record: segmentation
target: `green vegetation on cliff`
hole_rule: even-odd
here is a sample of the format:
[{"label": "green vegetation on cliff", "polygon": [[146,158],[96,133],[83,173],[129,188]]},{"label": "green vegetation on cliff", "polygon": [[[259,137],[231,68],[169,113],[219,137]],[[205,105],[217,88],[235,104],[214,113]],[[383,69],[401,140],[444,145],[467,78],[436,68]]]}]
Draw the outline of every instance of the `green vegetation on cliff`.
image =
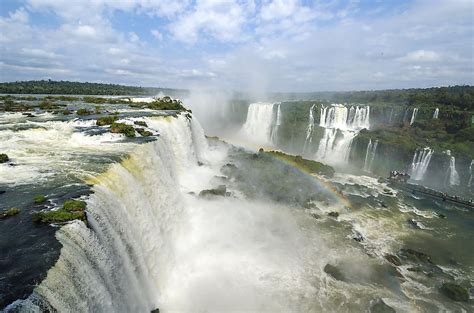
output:
[{"label": "green vegetation on cliff", "polygon": [[76,200],[68,200],[64,202],[62,207],[56,210],[50,211],[42,211],[33,213],[32,218],[34,223],[63,223],[74,220],[81,220],[86,222],[86,215],[85,211],[86,207],[86,203],[84,201]]},{"label": "green vegetation on cliff", "polygon": [[263,153],[271,155],[279,159],[287,162],[305,172],[310,173],[314,173],[331,177],[334,175],[335,171],[332,167],[316,161],[305,159],[300,156],[296,156],[287,154],[279,151],[265,151],[261,150],[260,153]]}]

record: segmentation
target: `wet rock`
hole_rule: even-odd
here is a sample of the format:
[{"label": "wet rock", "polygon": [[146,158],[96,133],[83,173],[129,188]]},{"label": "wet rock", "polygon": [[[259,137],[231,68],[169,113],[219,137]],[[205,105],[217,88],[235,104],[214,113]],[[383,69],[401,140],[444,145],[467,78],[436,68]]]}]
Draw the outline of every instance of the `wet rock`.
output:
[{"label": "wet rock", "polygon": [[336,218],[340,215],[339,214],[338,212],[330,212],[329,211],[328,216]]},{"label": "wet rock", "polygon": [[221,185],[216,188],[212,189],[202,190],[199,194],[200,197],[204,197],[221,196],[228,196],[231,194],[229,193],[228,193],[225,185]]},{"label": "wet rock", "polygon": [[148,137],[153,135],[153,133],[142,128],[136,128],[135,130],[143,137]]},{"label": "wet rock", "polygon": [[160,313],[160,312],[159,308],[157,308],[153,310],[149,313]]},{"label": "wet rock", "polygon": [[357,231],[354,231],[354,234],[353,239],[358,242],[360,242],[364,241],[364,236],[363,238],[362,234]]},{"label": "wet rock", "polygon": [[451,283],[443,283],[440,289],[440,291],[442,294],[455,301],[468,302],[469,298],[469,295],[467,289],[457,284]]},{"label": "wet rock", "polygon": [[0,190],[0,195],[4,194],[5,193],[7,192],[4,190]]},{"label": "wet rock", "polygon": [[332,264],[327,264],[324,268],[324,272],[325,272],[332,277],[337,280],[341,281],[345,281],[345,278],[341,271],[335,266],[331,265]]},{"label": "wet rock", "polygon": [[147,123],[144,121],[134,121],[134,124],[140,126],[144,127],[148,127]]},{"label": "wet rock", "polygon": [[0,156],[0,164],[3,163],[5,163],[9,161],[9,158],[7,154],[1,153]]},{"label": "wet rock", "polygon": [[444,219],[445,218],[447,217],[445,215],[441,213],[437,213],[436,215],[440,218]]},{"label": "wet rock", "polygon": [[422,272],[422,271],[421,267],[411,267],[406,269],[411,272],[415,272],[417,273]]},{"label": "wet rock", "polygon": [[316,218],[314,219],[319,219],[320,217],[321,216],[315,213],[310,213],[311,217]]},{"label": "wet rock", "polygon": [[407,223],[412,227],[416,229],[421,229],[418,224],[417,221],[416,221],[413,219],[407,219]]},{"label": "wet rock", "polygon": [[394,313],[396,312],[395,309],[394,309],[386,304],[382,299],[375,299],[371,304],[369,308],[369,312],[372,313]]},{"label": "wet rock", "polygon": [[401,249],[399,254],[404,258],[408,260],[409,261],[416,263],[423,263],[434,264],[432,261],[430,256],[422,252],[414,250],[415,249]]},{"label": "wet rock", "polygon": [[384,256],[387,261],[396,266],[400,266],[402,265],[401,261],[397,256],[390,254],[385,254],[385,256]]}]

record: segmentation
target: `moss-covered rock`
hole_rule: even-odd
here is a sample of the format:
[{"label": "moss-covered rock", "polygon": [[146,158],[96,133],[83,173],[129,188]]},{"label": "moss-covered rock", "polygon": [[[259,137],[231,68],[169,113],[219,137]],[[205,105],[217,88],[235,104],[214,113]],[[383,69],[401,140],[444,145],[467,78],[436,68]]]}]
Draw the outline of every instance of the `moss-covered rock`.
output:
[{"label": "moss-covered rock", "polygon": [[34,203],[37,204],[41,204],[47,201],[46,197],[43,195],[36,195],[33,199]]},{"label": "moss-covered rock", "polygon": [[110,125],[117,121],[118,120],[118,116],[105,116],[107,117],[102,117],[97,119],[96,124],[96,125],[101,126]]},{"label": "moss-covered rock", "polygon": [[463,287],[457,284],[451,283],[443,283],[441,287],[440,286],[440,291],[442,294],[455,301],[468,302],[469,300],[469,295],[467,290]]},{"label": "moss-covered rock", "polygon": [[135,130],[143,137],[148,137],[153,135],[153,133],[142,128],[136,128]]},{"label": "moss-covered rock", "polygon": [[68,222],[74,220],[80,220],[87,223],[85,210],[86,208],[86,204],[84,201],[74,200],[68,200],[64,202],[62,207],[56,210],[48,211],[42,211],[33,213],[32,218],[34,223],[63,223]]},{"label": "moss-covered rock", "polygon": [[269,151],[265,152],[263,149],[259,149],[259,153],[266,153],[285,161],[290,162],[294,166],[308,173],[314,173],[331,177],[334,175],[335,171],[332,167],[316,161],[305,159],[300,156],[296,156],[287,154],[279,151]]},{"label": "moss-covered rock", "polygon": [[0,156],[0,164],[3,163],[5,163],[9,161],[9,158],[7,154],[1,153]]},{"label": "moss-covered rock", "polygon": [[5,210],[1,213],[0,214],[0,219],[4,219],[18,214],[20,213],[20,210],[17,208],[14,207],[6,210]]},{"label": "moss-covered rock", "polygon": [[133,126],[122,123],[113,122],[110,127],[110,131],[113,133],[121,133],[128,137],[135,137],[135,130]]},{"label": "moss-covered rock", "polygon": [[76,112],[77,115],[82,116],[89,115],[93,114],[93,112],[85,108],[81,108],[82,109],[78,109]]},{"label": "moss-covered rock", "polygon": [[134,121],[134,124],[140,126],[144,127],[148,127],[147,123],[144,121]]}]

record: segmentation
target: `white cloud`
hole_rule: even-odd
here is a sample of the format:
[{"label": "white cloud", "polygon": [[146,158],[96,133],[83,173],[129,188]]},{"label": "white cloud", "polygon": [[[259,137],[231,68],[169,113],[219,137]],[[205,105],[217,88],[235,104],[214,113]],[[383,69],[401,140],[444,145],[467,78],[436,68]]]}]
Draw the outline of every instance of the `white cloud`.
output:
[{"label": "white cloud", "polygon": [[152,29],[151,32],[152,35],[159,41],[163,40],[163,36],[161,32],[160,31],[156,29]]},{"label": "white cloud", "polygon": [[404,57],[403,56],[400,60],[408,62],[436,62],[441,60],[441,56],[437,53],[435,51],[425,50],[418,50],[407,53]]}]

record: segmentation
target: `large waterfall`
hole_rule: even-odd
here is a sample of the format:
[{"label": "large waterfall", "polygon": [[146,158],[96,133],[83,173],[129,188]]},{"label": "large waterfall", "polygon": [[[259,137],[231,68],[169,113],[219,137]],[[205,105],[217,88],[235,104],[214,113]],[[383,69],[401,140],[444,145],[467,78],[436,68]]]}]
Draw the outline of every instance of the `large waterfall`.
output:
[{"label": "large waterfall", "polygon": [[258,102],[250,104],[248,110],[247,117],[242,129],[246,137],[255,143],[265,145],[270,145],[276,142],[278,127],[281,122],[281,113],[280,104]]},{"label": "large waterfall", "polygon": [[412,125],[415,121],[418,111],[418,108],[414,108],[412,114],[410,121],[410,125]]},{"label": "large waterfall", "polygon": [[415,151],[414,157],[413,157],[411,165],[409,172],[411,179],[419,181],[423,180],[424,176],[426,172],[432,156],[433,154],[433,150],[428,147],[424,148],[425,149]]},{"label": "large waterfall", "polygon": [[374,144],[370,138],[369,141],[369,142],[367,147],[364,165],[364,171],[370,173],[372,172],[372,168],[374,159],[375,159],[376,151],[378,145],[378,141],[377,139]]},{"label": "large waterfall", "polygon": [[314,111],[316,104],[313,104],[310,109],[309,112],[309,116],[308,127],[307,125],[305,140],[302,153],[304,156],[305,154],[311,145],[314,128]]},{"label": "large waterfall", "polygon": [[353,140],[360,130],[364,128],[369,128],[370,124],[370,106],[363,107],[355,106],[347,107],[340,104],[334,104],[329,107],[322,106],[319,126],[325,128],[323,136],[319,143],[315,158],[331,164],[346,164],[349,158],[351,145]]},{"label": "large waterfall", "polygon": [[447,171],[446,182],[449,186],[456,186],[460,185],[460,177],[456,169],[456,166],[455,157],[451,155],[451,151],[446,149],[445,153],[449,156],[450,159],[449,163],[449,167]]}]

